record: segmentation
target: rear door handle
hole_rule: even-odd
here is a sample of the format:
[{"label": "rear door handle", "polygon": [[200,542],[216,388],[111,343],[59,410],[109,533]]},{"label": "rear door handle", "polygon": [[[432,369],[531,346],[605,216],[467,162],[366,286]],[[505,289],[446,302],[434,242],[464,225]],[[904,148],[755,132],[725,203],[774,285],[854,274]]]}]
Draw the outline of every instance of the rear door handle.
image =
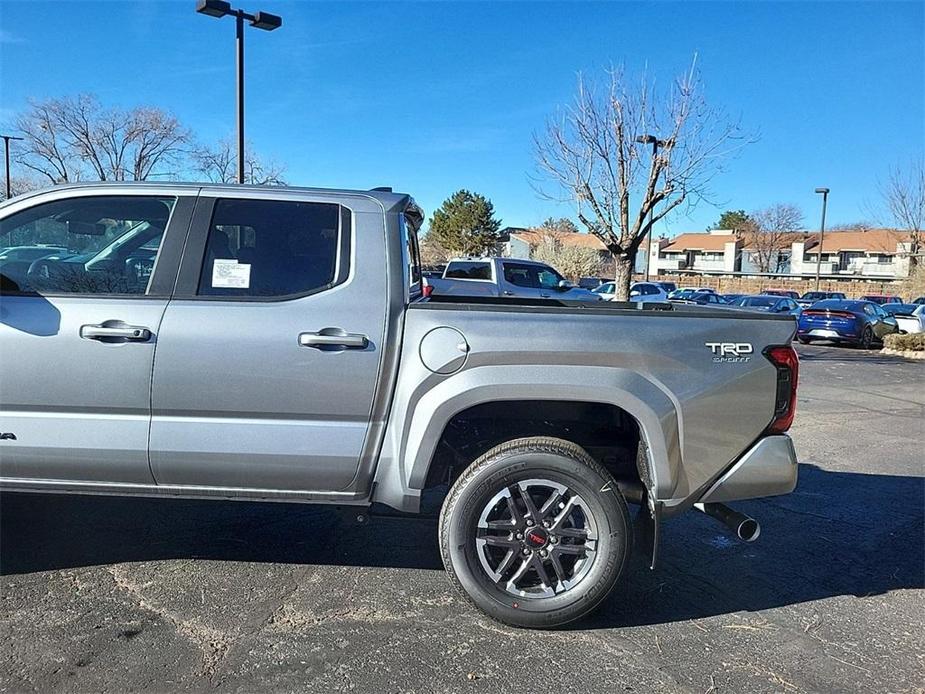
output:
[{"label": "rear door handle", "polygon": [[299,346],[322,348],[322,347],[335,347],[351,349],[365,349],[369,343],[368,337],[363,334],[348,333],[339,328],[327,328],[317,332],[304,332],[299,335]]},{"label": "rear door handle", "polygon": [[138,326],[126,326],[110,327],[102,325],[83,325],[80,329],[80,337],[84,339],[93,339],[97,340],[114,339],[120,339],[128,341],[138,341],[142,342],[150,340],[151,336],[151,332],[149,328]]}]

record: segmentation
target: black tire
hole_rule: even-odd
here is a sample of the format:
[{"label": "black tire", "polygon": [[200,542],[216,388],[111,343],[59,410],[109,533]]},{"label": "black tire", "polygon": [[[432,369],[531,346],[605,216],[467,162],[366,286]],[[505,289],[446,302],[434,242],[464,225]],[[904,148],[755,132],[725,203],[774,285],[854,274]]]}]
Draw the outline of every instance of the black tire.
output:
[{"label": "black tire", "polygon": [[797,338],[800,343],[804,345],[808,345],[811,344],[812,340],[808,338],[800,337]]},{"label": "black tire", "polygon": [[[458,590],[479,609],[495,620],[517,627],[550,628],[570,623],[590,614],[607,598],[620,576],[632,551],[632,531],[626,503],[612,476],[577,445],[557,438],[535,437],[510,441],[495,447],[471,464],[453,484],[440,513],[439,536],[443,564]],[[543,488],[543,481],[568,489],[561,499],[569,499],[569,504],[554,499],[555,489],[545,503],[549,515],[545,517],[537,499],[531,499],[538,518],[549,531],[536,526],[548,543],[532,560],[551,563],[547,579],[563,570],[566,549],[580,557],[571,561],[574,574],[564,582],[576,582],[566,589],[560,575],[553,587],[542,580],[538,570],[528,569],[519,581],[535,575],[539,590],[554,591],[555,595],[512,595],[510,582],[502,584],[488,573],[486,544],[478,545],[477,534],[496,531],[479,530],[480,519],[493,517],[486,510],[500,494],[521,495],[517,502],[527,509],[523,489]],[[556,532],[577,531],[573,528],[558,528],[561,514],[574,513],[594,530],[595,539],[574,540],[569,536],[558,537]],[[505,545],[499,552],[516,554],[512,562],[527,563],[531,560]],[[527,529],[521,542],[525,553],[528,540],[533,544],[537,534]],[[513,528],[503,540],[507,544],[517,542]],[[517,522],[530,523],[529,508]],[[505,498],[505,505],[514,519],[513,504]]]},{"label": "black tire", "polygon": [[873,332],[870,326],[866,326],[863,331],[860,344],[860,349],[868,350],[872,348],[874,340]]}]

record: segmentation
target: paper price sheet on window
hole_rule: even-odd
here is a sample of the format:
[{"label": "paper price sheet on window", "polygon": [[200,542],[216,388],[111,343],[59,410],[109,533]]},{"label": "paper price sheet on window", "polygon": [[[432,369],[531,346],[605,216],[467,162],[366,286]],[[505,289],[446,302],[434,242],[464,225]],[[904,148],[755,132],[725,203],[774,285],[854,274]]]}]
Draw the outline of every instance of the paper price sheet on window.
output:
[{"label": "paper price sheet on window", "polygon": [[239,263],[236,259],[216,259],[213,264],[212,277],[212,288],[232,288],[245,289],[249,288],[251,265]]}]

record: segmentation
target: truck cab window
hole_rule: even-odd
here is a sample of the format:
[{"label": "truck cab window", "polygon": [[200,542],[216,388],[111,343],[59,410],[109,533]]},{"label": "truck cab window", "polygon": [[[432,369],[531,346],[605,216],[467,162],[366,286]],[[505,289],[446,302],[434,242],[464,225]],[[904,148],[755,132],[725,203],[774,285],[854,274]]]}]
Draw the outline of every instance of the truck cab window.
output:
[{"label": "truck cab window", "polygon": [[333,286],[346,277],[338,272],[339,262],[347,260],[342,255],[341,207],[335,204],[288,201],[220,199],[216,203],[208,235],[198,290],[198,295],[233,297],[281,297],[303,295]]},{"label": "truck cab window", "polygon": [[146,292],[163,235],[176,199],[139,196],[76,197],[42,204],[13,215],[0,222],[0,273],[3,293],[139,295]]}]

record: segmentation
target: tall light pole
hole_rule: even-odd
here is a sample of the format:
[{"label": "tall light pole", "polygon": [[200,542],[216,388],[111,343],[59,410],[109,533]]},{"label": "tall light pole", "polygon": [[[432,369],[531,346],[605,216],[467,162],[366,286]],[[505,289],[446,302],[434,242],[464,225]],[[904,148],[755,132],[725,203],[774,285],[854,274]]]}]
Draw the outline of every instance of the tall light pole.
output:
[{"label": "tall light pole", "polygon": [[[659,147],[669,144],[667,140],[661,140],[653,135],[648,134],[635,137],[636,142],[642,144],[651,144],[653,148],[653,161],[657,156]],[[650,224],[649,229],[645,237],[645,280],[649,281],[650,273],[649,261],[651,249],[650,249],[652,226],[651,227],[654,214],[654,206],[650,211]]]},{"label": "tall light pole", "polygon": [[282,17],[264,12],[257,12],[253,15],[239,9],[233,9],[228,1],[220,0],[198,0],[196,11],[202,14],[218,18],[228,15],[235,16],[236,22],[237,117],[237,157],[238,183],[242,185],[245,181],[245,149],[244,126],[244,20],[249,21],[251,26],[264,30],[271,31],[280,27],[282,23]]},{"label": "tall light pole", "polygon": [[0,135],[0,138],[4,139],[5,149],[5,182],[6,194],[5,199],[8,200],[11,196],[10,162],[10,140],[22,140],[25,138],[8,135]]},{"label": "tall light pole", "polygon": [[817,254],[817,259],[815,281],[815,290],[819,290],[822,253],[824,237],[826,209],[827,203],[827,197],[830,191],[830,188],[820,187],[815,189],[815,194],[822,194],[823,198],[819,246]]}]

